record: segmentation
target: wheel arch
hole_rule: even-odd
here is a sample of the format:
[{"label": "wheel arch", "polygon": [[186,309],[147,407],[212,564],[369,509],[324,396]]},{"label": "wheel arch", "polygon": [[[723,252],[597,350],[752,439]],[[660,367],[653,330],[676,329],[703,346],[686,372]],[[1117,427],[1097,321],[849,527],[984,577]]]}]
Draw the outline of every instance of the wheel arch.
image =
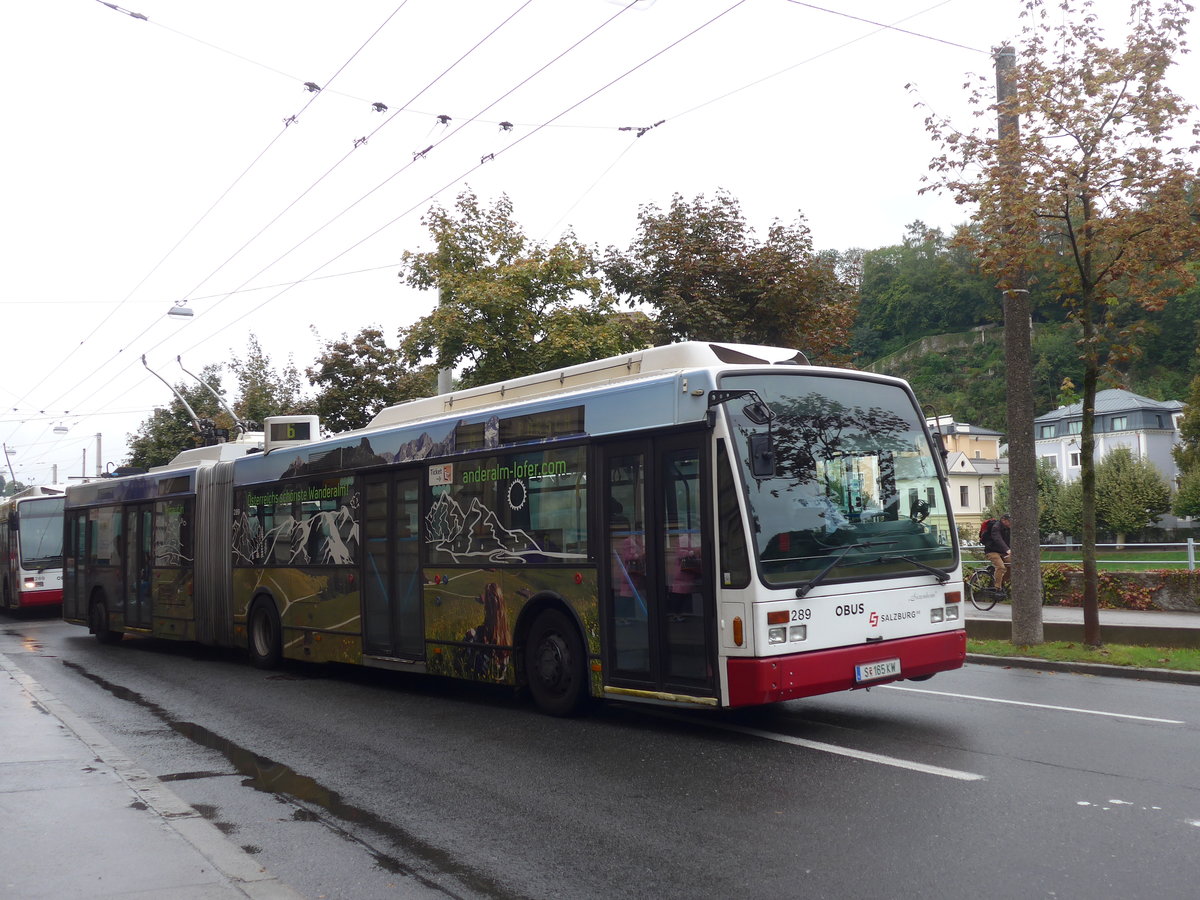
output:
[{"label": "wheel arch", "polygon": [[525,646],[534,623],[542,612],[548,609],[555,609],[563,613],[574,625],[578,633],[586,656],[590,655],[586,629],[577,611],[562,595],[552,591],[542,591],[532,596],[521,609],[513,633],[513,658],[516,663],[518,685],[527,684],[527,674],[525,670]]}]

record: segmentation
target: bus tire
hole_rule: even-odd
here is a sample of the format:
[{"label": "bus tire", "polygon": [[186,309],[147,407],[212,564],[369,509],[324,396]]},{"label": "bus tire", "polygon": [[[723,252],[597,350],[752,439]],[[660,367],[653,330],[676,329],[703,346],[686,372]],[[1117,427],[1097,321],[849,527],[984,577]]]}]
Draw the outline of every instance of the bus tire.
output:
[{"label": "bus tire", "polygon": [[579,712],[588,696],[586,661],[583,642],[578,629],[570,618],[558,609],[546,609],[537,615],[525,644],[525,671],[529,689],[535,703],[541,711],[554,716],[570,716]]},{"label": "bus tire", "polygon": [[268,597],[255,602],[251,610],[248,625],[248,646],[251,663],[256,667],[262,669],[272,669],[278,667],[282,659],[281,623],[273,602]]},{"label": "bus tire", "polygon": [[89,608],[89,624],[91,632],[95,635],[97,642],[103,645],[111,645],[120,642],[123,637],[122,633],[114,630],[110,627],[106,602],[102,597],[93,600]]}]

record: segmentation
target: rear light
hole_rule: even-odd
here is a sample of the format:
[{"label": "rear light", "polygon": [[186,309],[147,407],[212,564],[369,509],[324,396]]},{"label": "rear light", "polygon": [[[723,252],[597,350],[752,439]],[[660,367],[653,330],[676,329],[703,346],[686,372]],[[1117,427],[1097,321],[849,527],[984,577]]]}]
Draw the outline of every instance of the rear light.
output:
[{"label": "rear light", "polygon": [[735,646],[741,647],[744,643],[744,627],[742,617],[734,617],[732,623],[733,639]]},{"label": "rear light", "polygon": [[945,602],[949,604],[954,603],[961,603],[961,591],[950,591],[945,594]]}]

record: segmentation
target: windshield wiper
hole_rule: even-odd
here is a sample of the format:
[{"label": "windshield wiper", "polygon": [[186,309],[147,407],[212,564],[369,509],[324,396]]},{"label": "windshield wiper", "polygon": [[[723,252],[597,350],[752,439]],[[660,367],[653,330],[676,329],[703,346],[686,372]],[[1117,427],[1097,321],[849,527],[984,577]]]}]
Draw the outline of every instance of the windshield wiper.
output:
[{"label": "windshield wiper", "polygon": [[880,556],[875,562],[886,562],[894,560],[902,560],[908,562],[918,568],[923,570],[936,577],[939,584],[944,584],[948,582],[950,577],[945,571],[934,568],[912,557],[905,555],[888,557]]},{"label": "windshield wiper", "polygon": [[805,584],[797,588],[796,595],[800,599],[821,583],[830,572],[841,563],[848,553],[852,550],[881,546],[892,546],[899,541],[868,541],[846,545],[826,564],[824,568]]}]

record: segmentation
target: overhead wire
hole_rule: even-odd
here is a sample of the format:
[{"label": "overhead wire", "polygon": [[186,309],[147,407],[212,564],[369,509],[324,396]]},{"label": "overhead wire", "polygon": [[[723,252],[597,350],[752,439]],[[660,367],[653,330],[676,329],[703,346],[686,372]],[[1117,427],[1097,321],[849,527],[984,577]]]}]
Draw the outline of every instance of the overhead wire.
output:
[{"label": "overhead wire", "polygon": [[[41,387],[54,371],[60,368],[118,312],[122,305],[140,289],[146,282],[207,218],[213,211],[274,146],[287,130],[319,97],[321,90],[312,93],[299,112],[285,119],[284,126],[177,241],[125,297],[76,345],[70,349],[55,369],[49,372],[24,395],[23,399]],[[403,0],[355,51],[337,69],[326,81],[326,86],[333,82],[410,0]],[[145,15],[132,13],[104,0],[96,0],[102,4],[137,19],[150,21]],[[157,323],[152,323],[135,340],[145,335]],[[115,356],[102,363],[100,368],[112,361]]]},{"label": "overhead wire", "polygon": [[[196,229],[255,166],[288,129],[289,123],[293,123],[315,102],[322,90],[317,90],[307,101],[299,112],[285,120],[284,127],[222,193],[127,296],[77,345],[71,349],[60,363],[59,368],[64,363],[111,319],[125,302],[133,295]],[[410,0],[403,0],[370,35],[337,69],[326,81],[326,86],[334,81],[345,69],[380,32]],[[126,345],[132,345],[143,337],[158,324],[158,320],[154,320]],[[97,371],[115,360],[128,347],[123,347],[97,367]],[[49,405],[54,405],[63,396],[72,392],[93,375],[89,376],[61,394]],[[28,392],[26,397],[44,383],[51,373],[49,373]],[[101,0],[96,0],[107,6],[113,5]]]}]

